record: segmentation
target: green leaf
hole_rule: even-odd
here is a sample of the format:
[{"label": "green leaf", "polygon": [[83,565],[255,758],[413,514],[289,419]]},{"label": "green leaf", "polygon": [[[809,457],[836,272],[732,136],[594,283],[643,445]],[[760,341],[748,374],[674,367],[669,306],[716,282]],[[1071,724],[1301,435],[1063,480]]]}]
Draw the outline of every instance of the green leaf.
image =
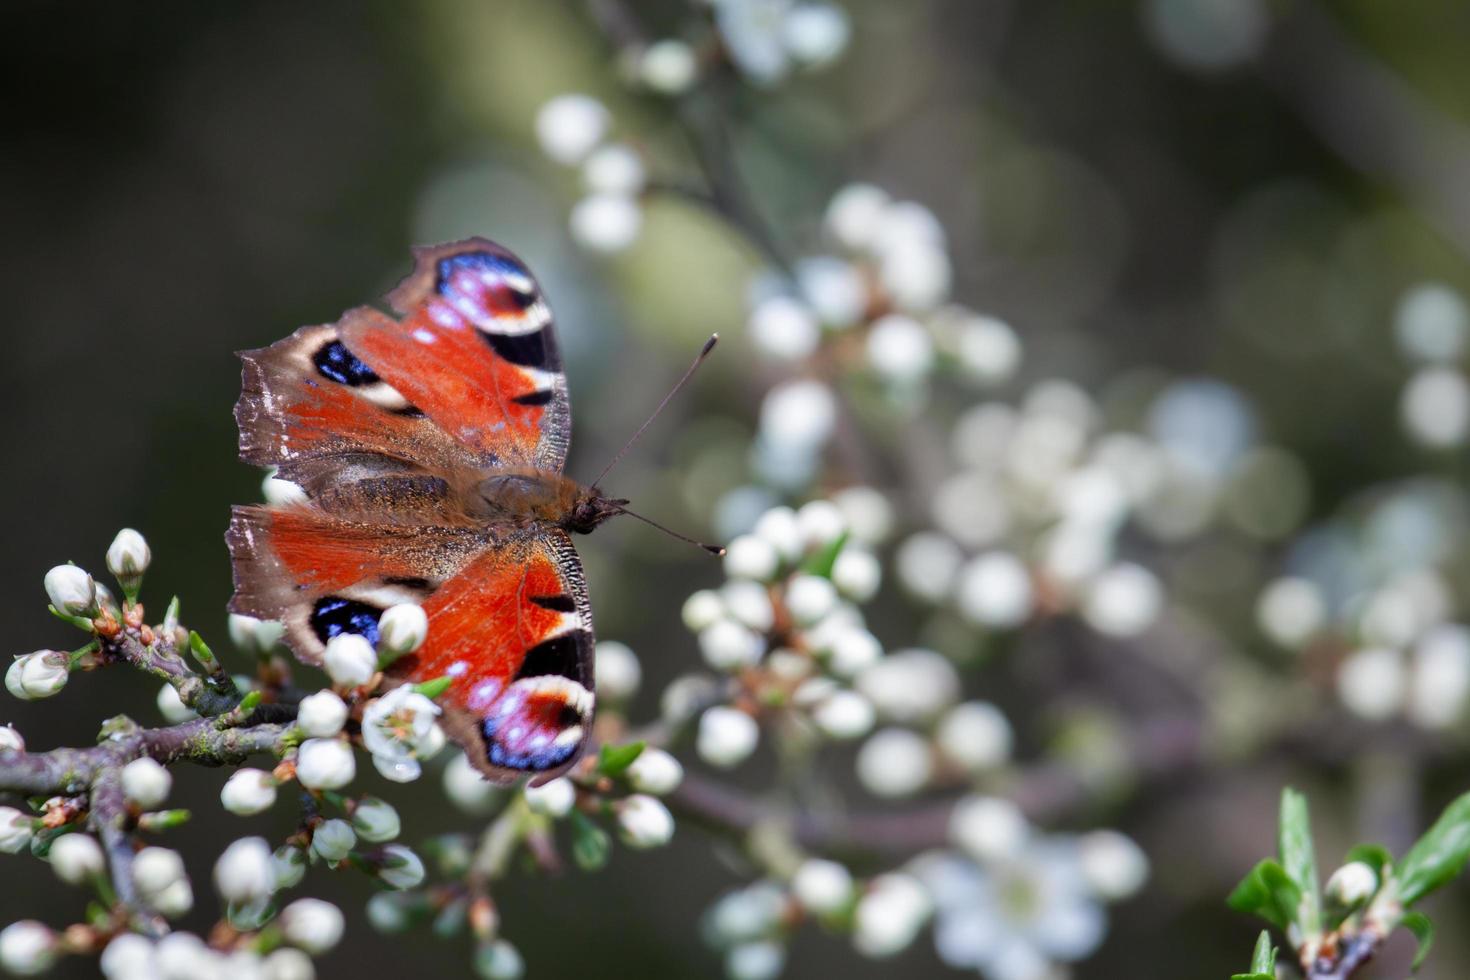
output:
[{"label": "green leaf", "polygon": [[811,555],[803,565],[801,570],[809,574],[825,577],[830,577],[838,555],[848,540],[849,535],[845,530],[826,547]]},{"label": "green leaf", "polygon": [[611,848],[611,843],[609,835],[584,814],[574,809],[569,816],[573,835],[572,852],[576,864],[584,871],[596,871],[607,863]]},{"label": "green leaf", "polygon": [[598,771],[609,776],[619,776],[642,754],[646,743],[641,740],[619,746],[602,745],[599,751]]},{"label": "green leaf", "polygon": [[1401,924],[1415,936],[1418,944],[1411,968],[1412,972],[1417,972],[1432,945],[1434,934],[1434,927],[1430,919],[1422,913],[1415,911],[1407,911],[1401,920]]},{"label": "green leaf", "polygon": [[1343,863],[1362,862],[1373,868],[1381,883],[1386,877],[1385,871],[1392,866],[1393,861],[1391,853],[1382,845],[1374,844],[1359,844],[1348,851]]},{"label": "green leaf", "polygon": [[1304,900],[1298,910],[1293,910],[1292,917],[1298,920],[1304,932],[1311,933],[1317,931],[1320,925],[1320,890],[1310,823],[1308,803],[1304,795],[1288,787],[1283,789],[1280,803],[1279,854],[1282,867],[1297,887]]},{"label": "green leaf", "polygon": [[1406,907],[1447,883],[1458,875],[1470,858],[1470,793],[1466,793],[1452,802],[1435,823],[1407,853],[1399,864],[1396,876],[1400,884],[1399,894]]},{"label": "green leaf", "polygon": [[415,684],[413,688],[415,692],[434,700],[447,691],[453,682],[453,678],[449,676],[441,676],[419,684]]},{"label": "green leaf", "polygon": [[1251,972],[1233,974],[1230,980],[1276,980],[1275,965],[1277,950],[1271,943],[1269,932],[1264,929],[1260,934],[1252,956]]},{"label": "green leaf", "polygon": [[1284,931],[1295,920],[1302,899],[1300,888],[1288,875],[1280,863],[1273,859],[1264,859],[1255,866],[1230,895],[1227,901],[1229,907],[1237,911],[1256,914]]}]

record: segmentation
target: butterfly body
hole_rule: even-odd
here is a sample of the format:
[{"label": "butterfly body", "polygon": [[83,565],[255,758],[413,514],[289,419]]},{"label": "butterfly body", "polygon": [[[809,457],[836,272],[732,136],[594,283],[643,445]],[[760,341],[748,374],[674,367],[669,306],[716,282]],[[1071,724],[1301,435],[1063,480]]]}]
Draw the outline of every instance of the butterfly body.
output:
[{"label": "butterfly body", "polygon": [[416,269],[388,298],[399,318],[365,306],[350,311],[334,324],[305,327],[270,347],[244,353],[243,391],[237,407],[242,459],[278,468],[278,477],[301,487],[301,499],[288,505],[236,507],[227,537],[236,571],[232,611],[285,622],[287,642],[302,660],[318,663],[330,638],[351,631],[377,642],[377,616],[398,602],[418,602],[430,618],[426,644],[391,667],[397,681],[452,678],[443,699],[445,728],[486,775],[504,782],[530,772],[543,780],[573,764],[586,743],[594,710],[591,608],[570,533],[588,533],[626,504],[561,473],[570,434],[570,409],[549,310],[528,270],[511,253],[481,238],[416,251]]}]

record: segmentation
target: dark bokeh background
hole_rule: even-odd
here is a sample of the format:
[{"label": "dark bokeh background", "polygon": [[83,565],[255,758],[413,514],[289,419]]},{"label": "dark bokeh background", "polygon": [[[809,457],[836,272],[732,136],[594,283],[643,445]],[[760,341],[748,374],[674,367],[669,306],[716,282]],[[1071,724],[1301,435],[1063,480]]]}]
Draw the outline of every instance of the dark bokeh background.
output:
[{"label": "dark bokeh background", "polygon": [[[734,327],[736,341],[654,434],[620,489],[666,520],[705,534],[708,513],[662,485],[679,464],[681,422],[718,406],[744,426],[758,395],[739,335],[741,278],[755,260],[684,213],[651,211],[647,247],[603,266],[584,258],[564,238],[568,178],[540,158],[529,136],[537,104],[564,90],[613,91],[605,49],[576,4],[434,0],[420,3],[9,4],[0,206],[5,228],[2,515],[7,529],[0,612],[14,652],[71,641],[44,610],[41,574],[67,558],[95,569],[118,526],[141,528],[156,554],[147,592],[156,604],[179,592],[188,624],[223,641],[229,573],[222,535],[230,503],[257,499],[260,476],[235,461],[236,350],[261,345],[379,295],[406,270],[411,243],[482,232],[522,252],[539,272],[562,322],[578,419],[572,472],[598,468],[708,329]],[[1269,435],[1302,451],[1316,477],[1314,510],[1324,513],[1365,483],[1418,464],[1396,432],[1393,404],[1403,376],[1384,325],[1402,288],[1429,277],[1469,286],[1470,6],[1450,0],[1274,5],[1245,59],[1215,70],[1180,65],[1149,27],[1150,3],[854,2],[855,45],[831,73],[752,100],[755,126],[740,156],[771,215],[814,214],[837,185],[858,175],[930,205],[949,227],[961,297],[1013,318],[1028,344],[1028,377],[1062,371],[1090,385],[1142,364],[1221,376],[1256,397]],[[1119,909],[1106,946],[1077,976],[1219,976],[1244,967],[1256,926],[1222,908],[1232,878],[1270,846],[1276,772],[1167,785],[1108,816],[1144,841],[1156,862],[1154,888]],[[516,879],[499,893],[507,932],[540,975],[711,976],[719,966],[699,941],[695,912],[737,876],[691,826],[669,850],[617,856],[606,874]],[[695,655],[676,613],[690,586],[719,576],[638,527],[615,527],[584,546],[602,634],[631,642],[652,678],[668,678]],[[110,670],[78,678],[55,700],[3,706],[34,747],[88,743],[103,715],[125,710],[152,719],[153,684]],[[468,949],[422,936],[380,938],[353,915],[347,941],[322,969],[466,973]],[[225,816],[213,801],[224,774],[187,772],[176,797],[199,815],[179,836],[205,909],[210,842],[275,825]],[[924,941],[896,964],[870,964],[818,934],[799,939],[788,975],[944,975]],[[0,919],[67,920],[76,899],[33,866],[0,893]],[[421,831],[462,825],[428,780],[390,794]],[[339,874],[323,888],[354,912],[367,894],[363,881]],[[633,103],[614,107],[659,139],[657,109]],[[1447,941],[1438,976],[1455,976],[1455,944]],[[1323,845],[1337,854],[1352,829]]]}]

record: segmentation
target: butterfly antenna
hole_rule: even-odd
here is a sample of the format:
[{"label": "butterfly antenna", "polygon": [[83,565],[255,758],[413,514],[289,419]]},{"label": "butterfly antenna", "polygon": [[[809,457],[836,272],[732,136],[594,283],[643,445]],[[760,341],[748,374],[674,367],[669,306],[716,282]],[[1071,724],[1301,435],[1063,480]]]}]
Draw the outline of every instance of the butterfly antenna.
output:
[{"label": "butterfly antenna", "polygon": [[591,483],[595,487],[615,466],[644,433],[652,422],[658,417],[670,401],[689,380],[717,344],[719,336],[716,332],[706,342],[700,352],[683,375],[664,397],[649,417]]},{"label": "butterfly antenna", "polygon": [[634,518],[657,529],[674,538],[694,545],[715,556],[724,556],[727,550],[722,546],[706,544],[668,528],[648,518],[619,506],[617,512]]}]

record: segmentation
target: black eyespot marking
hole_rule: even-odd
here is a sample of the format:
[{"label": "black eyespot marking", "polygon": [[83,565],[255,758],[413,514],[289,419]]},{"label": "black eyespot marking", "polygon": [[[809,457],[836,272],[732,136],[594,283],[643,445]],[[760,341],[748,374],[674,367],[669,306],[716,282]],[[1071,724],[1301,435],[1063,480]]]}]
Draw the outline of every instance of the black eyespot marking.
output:
[{"label": "black eyespot marking", "polygon": [[584,649],[590,654],[592,643],[590,633],[580,630],[574,630],[546,640],[529,650],[515,679],[549,676],[565,677],[588,687],[588,680],[585,676],[582,653]]},{"label": "black eyespot marking", "polygon": [[546,609],[566,613],[574,612],[576,608],[574,599],[568,595],[556,595],[534,596],[530,597],[531,603]]},{"label": "black eyespot marking", "polygon": [[430,583],[428,579],[421,577],[396,576],[383,578],[384,584],[415,590],[426,590],[430,588]]},{"label": "black eyespot marking", "polygon": [[545,328],[528,333],[514,334],[484,332],[480,334],[498,355],[515,365],[546,370],[553,370],[559,367],[558,358],[547,342]]},{"label": "black eyespot marking", "polygon": [[557,721],[559,727],[565,729],[581,723],[582,717],[579,711],[573,705],[567,704],[560,709]]},{"label": "black eyespot marking", "polygon": [[550,390],[542,390],[523,395],[513,397],[511,401],[521,405],[532,406],[543,406],[549,404],[552,400],[555,394]]},{"label": "black eyespot marking", "polygon": [[378,619],[383,611],[369,604],[334,596],[328,596],[317,600],[309,617],[309,624],[320,641],[325,644],[331,639],[343,633],[354,633],[362,636],[375,646],[378,641]]},{"label": "black eyespot marking", "polygon": [[368,366],[347,350],[340,340],[333,340],[320,348],[312,357],[313,364],[321,375],[338,383],[354,387],[379,382],[379,378]]}]

